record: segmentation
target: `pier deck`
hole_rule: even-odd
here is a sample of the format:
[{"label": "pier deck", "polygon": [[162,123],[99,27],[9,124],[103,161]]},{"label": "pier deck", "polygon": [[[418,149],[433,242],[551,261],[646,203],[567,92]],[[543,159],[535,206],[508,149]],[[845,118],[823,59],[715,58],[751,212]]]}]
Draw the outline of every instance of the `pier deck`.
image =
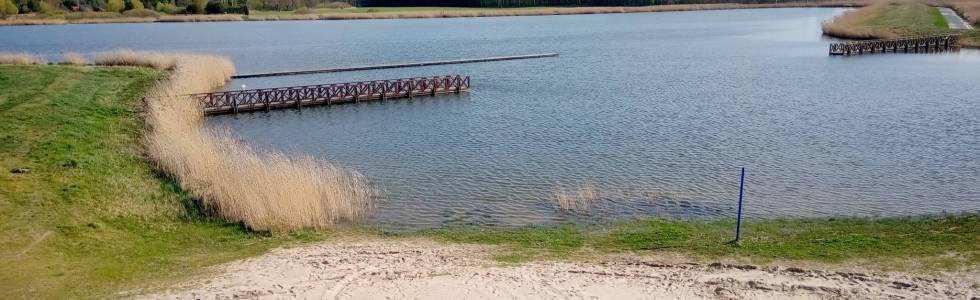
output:
[{"label": "pier deck", "polygon": [[856,55],[880,53],[922,53],[946,51],[958,49],[958,40],[959,36],[954,34],[942,34],[937,35],[910,37],[894,39],[855,41],[836,43],[830,44],[829,55]]},{"label": "pier deck", "polygon": [[301,109],[308,106],[319,105],[329,105],[339,103],[402,98],[411,98],[419,96],[467,92],[470,88],[470,77],[461,75],[448,75],[442,76],[397,79],[357,82],[244,90],[193,94],[188,96],[201,103],[205,114],[212,115],[287,108]]}]

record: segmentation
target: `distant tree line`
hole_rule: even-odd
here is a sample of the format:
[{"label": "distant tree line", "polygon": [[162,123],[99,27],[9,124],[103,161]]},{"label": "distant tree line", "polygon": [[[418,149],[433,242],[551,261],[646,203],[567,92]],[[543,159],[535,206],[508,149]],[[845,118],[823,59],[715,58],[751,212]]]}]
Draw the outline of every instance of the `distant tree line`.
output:
[{"label": "distant tree line", "polygon": [[246,0],[0,0],[0,15],[33,13],[52,14],[58,14],[67,11],[94,12],[114,12],[147,11],[153,10],[169,14],[196,13],[238,13],[247,14]]},{"label": "distant tree line", "polygon": [[802,0],[692,0],[353,0],[355,6],[440,6],[463,7],[523,7],[546,6],[643,6],[654,5],[687,4],[732,3],[753,4],[773,3],[786,2],[802,2]]},{"label": "distant tree line", "polygon": [[258,10],[292,10],[314,8],[325,8],[342,9],[354,6],[370,7],[391,6],[428,6],[500,8],[513,7],[556,6],[636,6],[682,4],[733,3],[751,4],[806,1],[804,0],[0,0],[0,16],[21,13],[56,13],[66,11],[123,12],[155,11],[167,14],[201,14],[208,13],[212,14],[229,13],[248,14],[249,9]]}]

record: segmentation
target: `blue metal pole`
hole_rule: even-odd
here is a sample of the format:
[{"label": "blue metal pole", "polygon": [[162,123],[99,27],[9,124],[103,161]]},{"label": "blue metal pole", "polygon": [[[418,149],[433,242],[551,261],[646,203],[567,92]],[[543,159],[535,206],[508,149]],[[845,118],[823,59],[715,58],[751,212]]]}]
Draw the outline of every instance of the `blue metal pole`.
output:
[{"label": "blue metal pole", "polygon": [[741,169],[740,181],[739,196],[737,222],[735,242],[739,241],[740,235],[740,228],[742,212],[743,196],[744,185],[745,169],[743,166]]}]

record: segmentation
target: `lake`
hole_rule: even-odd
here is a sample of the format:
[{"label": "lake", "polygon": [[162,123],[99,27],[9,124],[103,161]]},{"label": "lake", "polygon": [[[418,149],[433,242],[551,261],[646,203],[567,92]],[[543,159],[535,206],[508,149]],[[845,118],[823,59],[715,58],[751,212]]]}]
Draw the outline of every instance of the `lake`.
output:
[{"label": "lake", "polygon": [[[472,77],[473,89],[468,94],[346,105],[209,117],[206,126],[229,131],[257,147],[313,155],[364,173],[384,192],[369,222],[391,228],[428,228],[459,224],[498,226],[601,221],[649,216],[688,218],[733,218],[737,205],[740,166],[746,167],[745,214],[752,218],[912,215],[980,210],[980,51],[970,50],[941,54],[900,54],[828,57],[828,39],[821,37],[820,23],[842,12],[831,7],[625,14],[443,19],[145,24],[110,24],[31,27],[0,27],[0,50],[23,50],[55,57],[63,51],[91,52],[120,48],[173,50],[222,54],[232,57],[241,73],[552,52],[562,54],[557,58],[238,80],[228,86],[253,88],[463,73]],[[589,211],[567,212],[555,207],[556,195],[581,190],[594,191],[595,198]]]}]

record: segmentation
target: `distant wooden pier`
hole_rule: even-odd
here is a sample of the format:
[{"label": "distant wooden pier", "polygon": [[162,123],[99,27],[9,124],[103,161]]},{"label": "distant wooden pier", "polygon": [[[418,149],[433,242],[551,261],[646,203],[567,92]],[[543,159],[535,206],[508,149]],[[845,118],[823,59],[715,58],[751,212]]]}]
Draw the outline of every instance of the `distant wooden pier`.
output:
[{"label": "distant wooden pier", "polygon": [[880,53],[922,53],[946,51],[958,49],[958,42],[959,36],[954,34],[943,34],[939,35],[922,36],[892,39],[842,42],[830,44],[829,55],[856,55]]},{"label": "distant wooden pier", "polygon": [[461,64],[498,61],[530,59],[538,58],[559,57],[559,53],[544,53],[540,54],[536,54],[475,58],[448,60],[415,62],[375,65],[343,67],[310,70],[288,71],[263,73],[245,74],[241,74],[230,76],[234,79],[264,77],[302,75],[324,73],[346,72],[355,71],[385,69],[415,67],[456,64]]},{"label": "distant wooden pier", "polygon": [[193,94],[188,96],[200,102],[206,115],[212,115],[289,108],[301,109],[309,106],[375,100],[402,98],[411,98],[419,96],[467,92],[470,88],[470,76],[454,75],[397,79],[344,83],[246,90]]}]

